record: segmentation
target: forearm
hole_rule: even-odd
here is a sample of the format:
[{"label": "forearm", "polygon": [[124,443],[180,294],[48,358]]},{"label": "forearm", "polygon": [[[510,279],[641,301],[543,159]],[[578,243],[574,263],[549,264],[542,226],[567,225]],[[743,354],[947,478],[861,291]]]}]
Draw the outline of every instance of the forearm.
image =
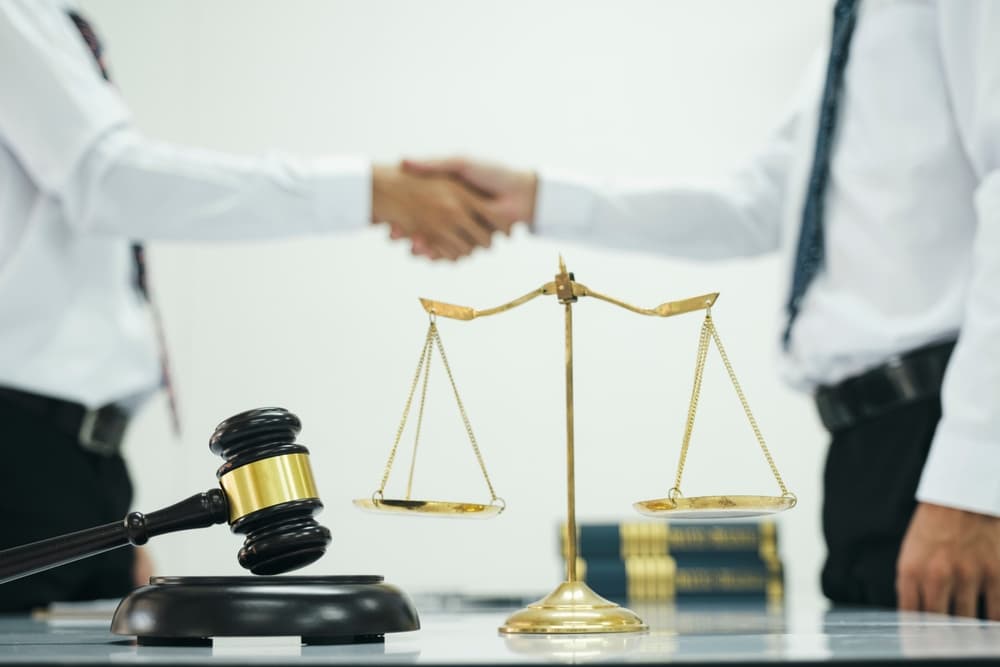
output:
[{"label": "forearm", "polygon": [[718,186],[692,187],[684,186],[599,184],[542,172],[539,183],[534,228],[540,235],[583,240],[610,247],[643,251],[686,258],[709,259],[757,255],[777,250],[781,242],[782,219],[785,214],[792,163],[798,148],[798,138],[803,112],[812,108],[819,71],[815,66],[804,79],[790,105],[757,151]]},{"label": "forearm", "polygon": [[781,210],[780,195],[775,191],[764,196],[768,200],[749,204],[745,188],[720,189],[681,187],[632,186],[619,187],[598,185],[543,172],[540,176],[534,231],[542,236],[585,241],[607,247],[700,259],[713,259],[761,254],[778,248]]},{"label": "forearm", "polygon": [[358,228],[371,221],[371,176],[368,162],[358,158],[327,158],[305,161],[281,157],[243,157],[151,141],[125,126],[101,137],[89,148],[58,195],[70,223],[82,233],[120,236],[137,239],[216,240],[270,239]]}]

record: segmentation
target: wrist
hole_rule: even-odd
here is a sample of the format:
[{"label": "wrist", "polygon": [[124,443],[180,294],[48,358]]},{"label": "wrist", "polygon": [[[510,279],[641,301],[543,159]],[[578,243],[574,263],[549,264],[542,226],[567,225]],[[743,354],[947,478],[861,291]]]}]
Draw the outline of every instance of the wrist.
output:
[{"label": "wrist", "polygon": [[534,230],[535,222],[535,215],[539,180],[537,172],[532,171],[528,171],[523,173],[525,195],[526,199],[525,206],[525,216],[524,220],[527,224],[529,229]]},{"label": "wrist", "polygon": [[383,165],[373,164],[371,171],[371,224],[383,223],[390,219],[389,205],[393,168]]}]

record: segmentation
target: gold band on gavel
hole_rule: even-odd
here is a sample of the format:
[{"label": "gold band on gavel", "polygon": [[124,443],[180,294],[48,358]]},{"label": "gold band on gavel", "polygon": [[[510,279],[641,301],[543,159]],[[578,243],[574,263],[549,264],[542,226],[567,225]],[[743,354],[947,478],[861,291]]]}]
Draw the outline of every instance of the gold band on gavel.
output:
[{"label": "gold band on gavel", "polygon": [[228,498],[229,506],[229,522],[231,523],[253,512],[286,502],[319,497],[312,473],[308,455],[300,453],[294,453],[262,459],[235,469],[222,476],[219,481]]}]

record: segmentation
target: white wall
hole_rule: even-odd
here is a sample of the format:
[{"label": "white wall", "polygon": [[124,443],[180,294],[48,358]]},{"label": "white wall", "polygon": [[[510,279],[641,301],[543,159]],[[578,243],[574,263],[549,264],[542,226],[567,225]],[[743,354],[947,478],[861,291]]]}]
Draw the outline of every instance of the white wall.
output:
[{"label": "white wall", "polygon": [[[545,299],[502,317],[466,323],[442,321],[442,335],[495,485],[510,509],[493,522],[415,520],[362,514],[349,501],[372,493],[379,480],[427,326],[418,295],[486,308],[549,281],[561,251],[581,282],[639,305],[721,290],[715,317],[747,395],[799,507],[781,518],[784,555],[795,592],[814,591],[821,557],[818,493],[825,442],[808,401],[781,386],[774,369],[780,305],[786,286],[781,263],[774,258],[704,265],[517,236],[456,265],[432,265],[412,258],[379,228],[337,238],[296,240],[272,245],[154,245],[150,251],[154,284],[164,311],[185,425],[183,442],[170,439],[163,401],[152,403],[135,425],[127,447],[142,509],[154,509],[211,486],[218,461],[205,447],[215,423],[237,411],[260,405],[284,405],[301,415],[335,543],[314,573],[380,573],[409,590],[545,591],[560,580],[555,535],[564,510],[564,438],[561,310]],[[83,4],[105,37],[115,78],[144,130],[158,138],[236,152],[365,153],[382,160],[459,151],[523,165],[568,167],[593,176],[638,176],[685,180],[718,177],[760,143],[826,28],[827,2],[508,0],[504,2],[357,0],[123,2],[88,0]],[[576,308],[578,506],[580,519],[635,519],[631,502],[662,495],[671,485],[688,399],[699,316],[655,321],[586,300]],[[685,493],[771,492],[776,488],[717,359],[711,359],[686,478]],[[436,498],[485,499],[486,492],[438,366],[415,491]],[[238,538],[221,528],[159,538],[151,548],[163,574],[236,574]],[[393,481],[406,481],[402,462]]]}]

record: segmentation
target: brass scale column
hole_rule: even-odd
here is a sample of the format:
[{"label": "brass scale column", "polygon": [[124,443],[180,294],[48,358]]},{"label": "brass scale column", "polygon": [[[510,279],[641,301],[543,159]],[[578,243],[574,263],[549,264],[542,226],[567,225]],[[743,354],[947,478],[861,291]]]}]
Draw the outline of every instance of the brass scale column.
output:
[{"label": "brass scale column", "polygon": [[[701,310],[707,311],[695,374],[695,382],[675,484],[667,497],[635,503],[635,508],[643,514],[681,518],[732,518],[763,515],[788,509],[795,505],[795,496],[787,489],[765,444],[712,323],[710,313],[719,293],[712,293],[664,303],[650,309],[638,307],[592,290],[576,281],[560,256],[559,271],[554,280],[514,300],[496,307],[482,310],[421,298],[421,304],[431,319],[427,340],[380,487],[370,498],[354,500],[355,505],[365,510],[445,516],[485,517],[498,515],[505,505],[494,491],[460,399],[434,323],[437,316],[467,321],[508,311],[540,296],[555,295],[565,309],[565,331],[567,503],[566,580],[546,597],[511,615],[499,630],[506,634],[557,634],[637,632],[648,629],[646,624],[633,612],[601,597],[577,577],[577,537],[575,503],[575,462],[573,389],[572,306],[581,296],[589,296],[641,315],[665,317]],[[471,442],[492,497],[489,504],[411,499],[409,484],[405,498],[386,498],[383,493],[394,459],[419,376],[427,371],[424,366],[432,341],[437,343]],[[761,448],[781,491],[781,496],[711,496],[683,498],[679,487],[701,384],[701,376],[709,338],[714,339]],[[414,455],[419,436],[419,419]]]},{"label": "brass scale column", "polygon": [[603,598],[577,577],[577,535],[575,501],[575,466],[572,317],[572,304],[582,295],[588,294],[589,290],[575,283],[573,274],[568,274],[563,260],[560,256],[560,272],[554,277],[555,296],[564,307],[565,319],[566,454],[567,468],[567,523],[566,580],[545,598],[515,613],[506,620],[500,631],[509,634],[529,633],[534,634],[603,632],[634,632],[648,629],[645,623],[632,611]]}]

